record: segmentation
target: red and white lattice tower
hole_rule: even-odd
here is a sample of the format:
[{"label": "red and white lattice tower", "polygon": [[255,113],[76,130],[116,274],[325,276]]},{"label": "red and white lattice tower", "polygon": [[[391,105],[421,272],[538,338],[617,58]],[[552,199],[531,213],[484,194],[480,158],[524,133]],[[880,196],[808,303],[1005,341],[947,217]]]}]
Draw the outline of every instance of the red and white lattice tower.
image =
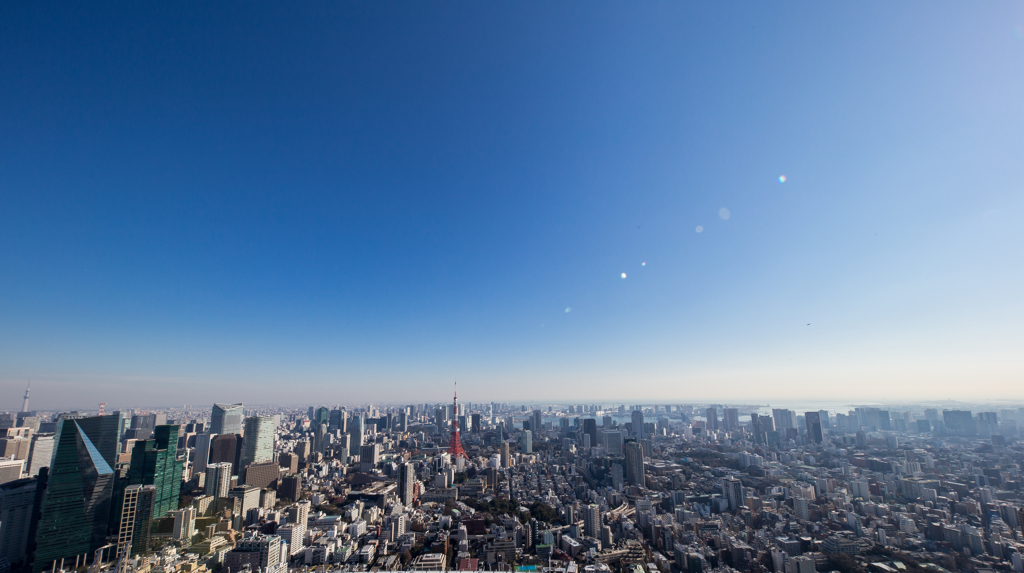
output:
[{"label": "red and white lattice tower", "polygon": [[453,419],[448,452],[452,457],[456,459],[460,457],[464,458],[468,458],[462,446],[459,434],[458,415],[457,388],[457,381],[453,405]]},{"label": "red and white lattice tower", "polygon": [[105,414],[105,409],[106,403],[104,402],[100,402],[99,405],[98,416],[104,416]]}]

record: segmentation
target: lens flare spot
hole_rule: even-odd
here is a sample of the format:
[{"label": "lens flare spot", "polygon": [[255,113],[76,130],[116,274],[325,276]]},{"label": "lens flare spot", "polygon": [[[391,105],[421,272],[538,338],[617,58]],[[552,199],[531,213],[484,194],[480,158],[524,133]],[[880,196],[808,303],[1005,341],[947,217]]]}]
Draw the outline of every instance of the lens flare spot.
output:
[{"label": "lens flare spot", "polygon": [[718,214],[721,219],[726,220],[730,218],[731,214],[729,210],[724,207],[720,209]]},{"label": "lens flare spot", "polygon": [[642,266],[646,266],[646,262],[642,262]]},{"label": "lens flare spot", "polygon": [[695,228],[696,233],[702,233],[703,229],[703,226],[699,225]]},{"label": "lens flare spot", "polygon": [[627,277],[626,273],[621,273],[621,277],[622,279],[626,279]]},{"label": "lens flare spot", "polygon": [[781,183],[785,183],[786,181],[786,177],[785,175],[781,175],[778,177],[778,181]]},{"label": "lens flare spot", "polygon": [[565,312],[566,313],[570,313],[571,311],[571,307],[566,307]]}]

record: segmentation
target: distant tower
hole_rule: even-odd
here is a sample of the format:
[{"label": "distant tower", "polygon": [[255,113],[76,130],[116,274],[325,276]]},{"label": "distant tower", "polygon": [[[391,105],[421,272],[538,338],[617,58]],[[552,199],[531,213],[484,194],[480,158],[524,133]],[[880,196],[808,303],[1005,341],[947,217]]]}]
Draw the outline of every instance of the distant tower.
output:
[{"label": "distant tower", "polygon": [[104,402],[99,402],[98,416],[102,416],[101,417],[105,415],[105,409],[106,403]]},{"label": "distant tower", "polygon": [[30,389],[31,381],[29,381],[26,390],[23,401],[22,412],[28,412],[29,405]]},{"label": "distant tower", "polygon": [[[453,418],[450,440],[450,444],[447,452],[456,459],[459,457],[468,458],[462,447],[459,435],[458,415]],[[458,410],[457,395],[457,381],[453,405],[453,412],[457,414]]]}]

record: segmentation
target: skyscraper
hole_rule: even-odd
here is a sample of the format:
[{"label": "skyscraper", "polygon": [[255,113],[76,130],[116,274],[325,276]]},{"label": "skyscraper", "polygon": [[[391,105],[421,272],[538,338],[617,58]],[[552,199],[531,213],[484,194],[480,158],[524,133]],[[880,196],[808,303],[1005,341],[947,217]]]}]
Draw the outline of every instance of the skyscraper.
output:
[{"label": "skyscraper", "polygon": [[204,484],[205,493],[216,498],[227,498],[230,490],[231,480],[232,475],[231,471],[232,465],[229,463],[209,463],[206,468],[205,480]]},{"label": "skyscraper", "polygon": [[604,446],[608,455],[624,455],[623,444],[623,437],[622,432],[615,430],[609,430],[602,432]]},{"label": "skyscraper", "polygon": [[542,411],[539,409],[534,409],[531,414],[531,430],[537,434],[537,436],[543,427],[543,422]]},{"label": "skyscraper", "polygon": [[0,562],[6,562],[15,565],[20,564],[27,556],[27,549],[36,500],[40,485],[38,479],[20,479],[0,484]]},{"label": "skyscraper", "polygon": [[319,407],[316,411],[316,416],[313,422],[324,424],[329,424],[330,420],[330,410],[325,407]]},{"label": "skyscraper", "polygon": [[637,409],[632,412],[631,419],[632,435],[638,439],[645,439],[644,430],[644,418],[642,410]]},{"label": "skyscraper", "polygon": [[823,431],[819,412],[805,412],[805,421],[807,428],[809,441],[820,445],[823,441]]},{"label": "skyscraper", "polygon": [[[154,485],[152,517],[155,519],[161,517],[170,511],[178,508],[183,465],[184,460],[176,456],[179,426],[175,425],[163,425],[155,427],[153,439],[137,442],[133,448],[128,477],[128,485]],[[116,511],[120,513],[119,500],[115,500]]]},{"label": "skyscraper", "polygon": [[732,476],[728,476],[722,481],[723,495],[728,501],[730,510],[736,511],[745,505],[745,491],[740,480]]},{"label": "skyscraper", "polygon": [[532,454],[532,431],[528,430],[524,430],[522,438],[522,450],[524,454]]},{"label": "skyscraper", "polygon": [[330,414],[330,421],[329,426],[331,430],[337,430],[343,433],[347,432],[347,420],[346,411],[343,409],[333,409]]},{"label": "skyscraper", "polygon": [[116,556],[120,557],[126,551],[129,555],[145,550],[148,545],[156,487],[151,485],[134,484],[127,487],[123,493],[123,498],[120,503],[120,513]]},{"label": "skyscraper", "polygon": [[213,405],[211,417],[210,433],[215,434],[242,434],[243,410],[243,406],[241,403],[235,404],[220,404],[218,403]]},{"label": "skyscraper", "polygon": [[595,447],[598,443],[597,436],[597,427],[596,420],[591,418],[583,419],[583,425],[584,433],[590,436],[590,445]]},{"label": "skyscraper", "polygon": [[237,475],[241,450],[242,437],[237,434],[224,434],[213,437],[211,441],[209,463],[230,463],[232,466],[232,475]]},{"label": "skyscraper", "polygon": [[[242,444],[242,451],[240,457],[240,465],[242,469],[251,464],[269,462],[273,460],[274,437],[274,419],[270,415],[245,418],[245,431]],[[322,422],[322,427],[326,428],[326,422]]]},{"label": "skyscraper", "polygon": [[398,495],[399,499],[403,505],[410,506],[413,501],[414,489],[413,485],[415,478],[415,473],[414,466],[411,462],[402,463],[399,469],[398,490]]},{"label": "skyscraper", "polygon": [[719,429],[719,424],[718,419],[717,408],[713,407],[708,407],[706,410],[706,425],[708,431],[715,431]]},{"label": "skyscraper", "polygon": [[634,439],[625,443],[624,447],[626,470],[626,479],[627,483],[644,487],[645,485],[645,476],[644,455],[642,445]]},{"label": "skyscraper", "polygon": [[598,538],[601,526],[601,514],[600,507],[596,504],[588,504],[583,507],[581,511],[584,523],[584,535],[593,538]]},{"label": "skyscraper", "polygon": [[359,413],[351,419],[350,430],[351,439],[350,444],[351,451],[356,452],[363,445],[365,430],[363,414]]},{"label": "skyscraper", "polygon": [[120,450],[120,439],[124,432],[127,420],[120,411],[114,411],[110,415],[79,418],[76,423],[86,435],[99,453],[110,467],[115,467]]},{"label": "skyscraper", "polygon": [[195,443],[193,450],[193,462],[192,469],[193,475],[205,472],[206,466],[210,462],[211,446],[215,434],[205,433],[201,433],[196,436]]},{"label": "skyscraper", "polygon": [[50,469],[37,530],[35,559],[33,571],[37,573],[52,568],[54,561],[85,555],[104,544],[114,476],[113,470],[80,427],[77,420],[63,418],[57,425],[55,451]]},{"label": "skyscraper", "polygon": [[738,410],[735,408],[725,408],[723,411],[723,426],[726,431],[735,431],[739,429],[739,423]]}]

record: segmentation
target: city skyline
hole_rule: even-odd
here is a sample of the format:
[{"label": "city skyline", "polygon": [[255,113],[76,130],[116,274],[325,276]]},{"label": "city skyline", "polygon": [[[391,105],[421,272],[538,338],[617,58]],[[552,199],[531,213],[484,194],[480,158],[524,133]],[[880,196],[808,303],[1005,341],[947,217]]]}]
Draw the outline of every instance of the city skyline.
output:
[{"label": "city skyline", "polygon": [[979,11],[955,4],[790,5],[739,10],[717,5],[544,5],[522,10],[496,5],[431,6],[357,5],[164,7],[124,4],[75,13],[47,5],[5,5],[0,14],[0,126],[0,387],[0,408],[17,412],[20,389],[33,379],[32,400],[39,408],[85,407],[99,401],[169,406],[195,394],[215,403],[330,394],[365,403],[400,395],[426,402],[455,375],[466,382],[466,400],[571,400],[578,395],[623,401],[794,400],[1024,399],[1024,285],[1023,164],[1024,18],[1017,4],[996,2]]}]

